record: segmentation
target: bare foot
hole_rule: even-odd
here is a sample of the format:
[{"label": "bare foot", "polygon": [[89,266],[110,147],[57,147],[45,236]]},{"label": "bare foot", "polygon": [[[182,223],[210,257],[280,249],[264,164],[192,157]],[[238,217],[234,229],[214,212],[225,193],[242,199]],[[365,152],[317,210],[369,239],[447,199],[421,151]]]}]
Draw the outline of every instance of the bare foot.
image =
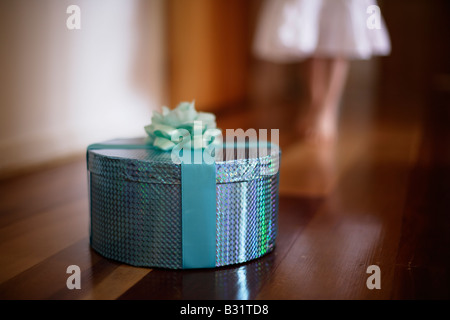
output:
[{"label": "bare foot", "polygon": [[297,132],[302,140],[308,143],[317,144],[327,144],[334,143],[336,139],[337,133],[337,123],[335,115],[330,112],[315,113],[311,112],[303,116],[298,120],[297,125]]}]

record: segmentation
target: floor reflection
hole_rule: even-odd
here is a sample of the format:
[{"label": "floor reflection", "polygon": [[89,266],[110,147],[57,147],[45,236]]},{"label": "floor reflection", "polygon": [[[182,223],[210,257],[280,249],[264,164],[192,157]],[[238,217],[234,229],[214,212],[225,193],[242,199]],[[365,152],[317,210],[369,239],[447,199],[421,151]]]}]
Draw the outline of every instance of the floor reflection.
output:
[{"label": "floor reflection", "polygon": [[215,270],[214,273],[214,285],[216,289],[215,298],[216,299],[243,300],[254,299],[259,291],[265,279],[267,279],[273,268],[274,256],[273,252],[261,258],[245,264],[233,267]]},{"label": "floor reflection", "polygon": [[272,252],[260,258],[243,264],[214,269],[188,270],[178,270],[154,269],[138,283],[133,287],[122,295],[119,299],[134,299],[139,296],[139,299],[182,300],[245,300],[254,299],[273,270],[275,256]]}]

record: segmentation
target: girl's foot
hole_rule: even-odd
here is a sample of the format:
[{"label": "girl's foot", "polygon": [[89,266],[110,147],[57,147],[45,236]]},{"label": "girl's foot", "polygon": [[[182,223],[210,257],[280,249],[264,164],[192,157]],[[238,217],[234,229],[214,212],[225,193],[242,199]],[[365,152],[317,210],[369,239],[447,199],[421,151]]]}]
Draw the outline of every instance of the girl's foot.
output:
[{"label": "girl's foot", "polygon": [[329,112],[315,113],[311,112],[298,119],[297,125],[297,132],[302,140],[309,143],[318,144],[325,144],[332,143],[336,140],[337,136],[337,124],[336,117],[334,113]]}]

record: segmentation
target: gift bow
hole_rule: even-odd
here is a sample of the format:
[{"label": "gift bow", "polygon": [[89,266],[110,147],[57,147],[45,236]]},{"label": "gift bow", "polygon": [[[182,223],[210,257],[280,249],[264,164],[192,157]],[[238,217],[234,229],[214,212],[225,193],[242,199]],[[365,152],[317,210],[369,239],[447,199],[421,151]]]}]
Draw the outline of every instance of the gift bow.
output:
[{"label": "gift bow", "polygon": [[171,110],[163,105],[162,112],[154,112],[152,116],[152,121],[150,125],[145,126],[145,130],[148,134],[147,143],[151,144],[159,149],[166,151],[172,150],[176,146],[191,149],[202,149],[207,147],[222,144],[218,138],[222,133],[220,129],[216,128],[215,116],[211,113],[203,112],[196,112],[194,102],[181,102],[175,109]]}]

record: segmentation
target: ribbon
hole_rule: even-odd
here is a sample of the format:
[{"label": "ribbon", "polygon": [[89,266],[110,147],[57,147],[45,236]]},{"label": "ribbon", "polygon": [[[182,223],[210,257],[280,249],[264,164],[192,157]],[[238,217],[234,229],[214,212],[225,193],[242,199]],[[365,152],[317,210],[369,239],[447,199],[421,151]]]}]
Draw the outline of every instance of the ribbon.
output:
[{"label": "ribbon", "polygon": [[171,110],[164,106],[161,113],[156,111],[153,113],[151,124],[144,127],[148,135],[147,143],[152,145],[159,149],[166,151],[172,150],[175,146],[192,149],[200,149],[205,148],[212,144],[220,143],[217,138],[221,135],[221,130],[216,128],[215,116],[211,113],[203,112],[196,112],[194,102],[181,102],[175,109]]},{"label": "ribbon", "polygon": [[[188,163],[182,162],[181,167],[182,187],[181,185],[182,205],[182,246],[183,268],[187,269],[192,268],[206,268],[215,267],[216,237],[216,168],[214,163],[207,165],[204,161],[200,164],[196,164],[193,160]],[[203,152],[200,150],[193,150],[190,155],[192,158],[196,158],[196,154]]]}]

